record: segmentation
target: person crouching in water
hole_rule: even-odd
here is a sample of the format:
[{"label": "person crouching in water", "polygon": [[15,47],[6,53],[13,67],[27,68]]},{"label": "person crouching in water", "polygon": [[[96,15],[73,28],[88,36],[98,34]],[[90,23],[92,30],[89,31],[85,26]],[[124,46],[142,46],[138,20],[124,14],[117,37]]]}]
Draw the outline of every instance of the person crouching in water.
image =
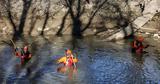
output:
[{"label": "person crouching in water", "polygon": [[16,56],[21,58],[21,65],[25,65],[31,58],[32,56],[28,49],[28,46],[24,46],[20,51],[21,52],[18,52],[18,48],[15,49],[15,54]]},{"label": "person crouching in water", "polygon": [[74,75],[75,73],[75,76],[77,72],[76,65],[73,60],[74,58],[73,54],[72,54],[71,50],[67,49],[65,52],[66,58],[66,64],[65,62],[66,71],[68,74],[69,79],[72,79]]},{"label": "person crouching in water", "polygon": [[140,35],[136,37],[135,37],[134,41],[132,43],[132,53],[141,54],[143,53],[143,49],[148,47],[148,45],[144,46],[143,44],[144,38]]}]

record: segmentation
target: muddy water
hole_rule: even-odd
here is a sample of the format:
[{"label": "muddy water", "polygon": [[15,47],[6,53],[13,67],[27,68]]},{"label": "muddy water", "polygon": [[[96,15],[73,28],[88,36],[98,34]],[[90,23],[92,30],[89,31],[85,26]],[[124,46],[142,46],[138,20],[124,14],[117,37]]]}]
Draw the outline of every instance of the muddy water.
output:
[{"label": "muddy water", "polygon": [[[47,38],[41,37],[26,37],[17,41],[16,42],[17,46],[22,46],[26,44],[29,44],[31,52],[33,53],[33,57],[27,65],[22,67],[20,64],[20,59],[14,56],[12,47],[4,43],[0,43],[0,83],[3,84],[153,84],[160,83],[160,51],[155,47],[157,46],[152,46],[145,50],[149,53],[143,54],[143,57],[139,57],[131,53],[130,52],[130,48],[127,43],[121,42],[112,43],[114,42],[104,42],[100,41],[95,37],[86,37],[82,39],[74,39],[68,36],[64,37],[51,37]],[[59,65],[55,62],[58,58],[64,55],[64,50],[67,48],[73,49],[73,52],[77,53],[77,56],[79,59],[77,66],[78,69],[76,74],[73,74],[72,79],[69,79],[67,74],[60,73],[56,72]],[[30,72],[26,72],[29,68]]]}]

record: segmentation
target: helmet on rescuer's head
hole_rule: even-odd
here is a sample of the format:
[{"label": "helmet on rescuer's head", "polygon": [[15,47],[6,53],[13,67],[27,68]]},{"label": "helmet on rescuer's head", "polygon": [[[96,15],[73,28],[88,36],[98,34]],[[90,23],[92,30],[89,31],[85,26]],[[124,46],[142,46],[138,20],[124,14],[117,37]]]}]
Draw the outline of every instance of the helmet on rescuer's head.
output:
[{"label": "helmet on rescuer's head", "polygon": [[67,49],[66,52],[66,54],[72,54],[71,50],[69,49]]}]

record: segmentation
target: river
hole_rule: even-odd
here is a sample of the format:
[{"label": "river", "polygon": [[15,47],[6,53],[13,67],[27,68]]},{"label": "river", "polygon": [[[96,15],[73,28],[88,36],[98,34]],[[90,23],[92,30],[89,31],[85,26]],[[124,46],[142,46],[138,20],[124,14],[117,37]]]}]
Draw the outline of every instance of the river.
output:
[{"label": "river", "polygon": [[[144,53],[142,57],[134,55],[130,51],[130,47],[128,43],[123,41],[113,42],[107,42],[99,40],[97,37],[85,37],[82,39],[75,39],[69,36],[57,37],[44,37],[38,36],[40,37],[25,37],[16,41],[16,45],[20,47],[26,44],[29,44],[33,57],[25,67],[21,67],[20,63],[20,59],[14,56],[13,47],[2,42],[0,45],[0,84],[155,84],[160,83],[160,50],[155,46],[151,46],[145,50],[149,53]],[[73,79],[69,79],[67,74],[57,72],[58,65],[56,62],[57,59],[64,55],[64,52],[66,48],[72,49],[74,53],[76,53],[79,60],[77,64],[77,73],[73,75]],[[29,73],[27,73],[27,68],[31,69]]]}]

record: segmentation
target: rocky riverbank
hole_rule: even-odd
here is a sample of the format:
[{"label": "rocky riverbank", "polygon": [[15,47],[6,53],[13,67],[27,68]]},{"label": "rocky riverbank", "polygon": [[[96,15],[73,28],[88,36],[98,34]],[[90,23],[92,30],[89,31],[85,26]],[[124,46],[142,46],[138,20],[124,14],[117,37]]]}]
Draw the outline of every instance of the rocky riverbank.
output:
[{"label": "rocky riverbank", "polygon": [[125,36],[127,36],[134,32],[138,32],[143,33],[147,36],[152,36],[156,38],[160,38],[159,32],[160,28],[159,21],[160,23],[160,9],[159,5],[160,3],[156,0],[138,0],[134,1],[118,0],[120,1],[114,0],[104,0],[98,1],[100,0],[84,1],[78,0],[68,4],[68,3],[62,0],[31,0],[25,1],[17,0],[11,1],[5,0],[1,0],[0,3],[0,34],[6,34],[7,31],[10,34],[14,34],[12,33],[18,32],[22,33],[26,35],[36,36],[41,35],[69,35],[82,34],[83,36],[92,35],[98,35],[105,39],[111,40],[114,39],[121,39]]}]

